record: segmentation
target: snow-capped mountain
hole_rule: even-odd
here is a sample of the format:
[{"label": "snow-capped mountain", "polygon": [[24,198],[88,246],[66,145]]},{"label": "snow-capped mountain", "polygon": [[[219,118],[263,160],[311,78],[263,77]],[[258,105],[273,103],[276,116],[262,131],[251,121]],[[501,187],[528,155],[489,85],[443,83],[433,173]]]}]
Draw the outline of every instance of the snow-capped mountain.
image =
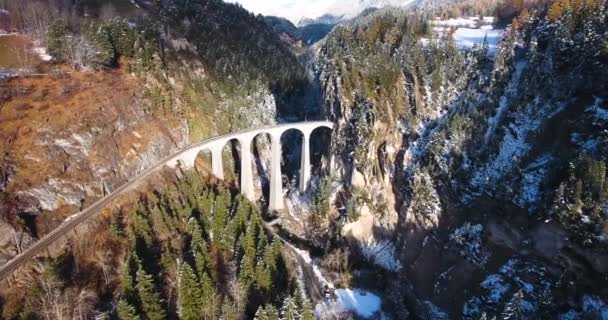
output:
[{"label": "snow-capped mountain", "polygon": [[353,1],[349,0],[335,0],[326,9],[317,12],[323,12],[322,15],[315,17],[302,17],[297,25],[301,26],[315,23],[324,24],[334,24],[346,19],[354,18],[355,17],[368,8],[381,8],[387,6],[403,7],[415,1],[413,0],[357,0]]}]

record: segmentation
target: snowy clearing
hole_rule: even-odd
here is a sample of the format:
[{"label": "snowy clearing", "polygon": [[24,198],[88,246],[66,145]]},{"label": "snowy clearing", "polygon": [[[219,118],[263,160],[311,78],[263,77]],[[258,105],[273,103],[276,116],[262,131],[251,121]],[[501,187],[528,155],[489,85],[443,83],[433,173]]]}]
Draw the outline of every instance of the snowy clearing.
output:
[{"label": "snowy clearing", "polygon": [[501,39],[503,34],[503,30],[497,29],[487,29],[482,27],[481,29],[463,28],[458,29],[454,32],[453,37],[457,47],[461,49],[471,49],[475,44],[479,44],[483,43],[484,39],[487,39],[489,53],[495,53],[497,49],[497,46]]},{"label": "snowy clearing", "polygon": [[322,318],[327,317],[336,316],[342,313],[350,312],[354,313],[363,318],[369,318],[380,312],[381,303],[381,299],[377,296],[367,291],[359,289],[336,289],[335,293],[337,297],[335,301],[324,301],[317,304],[315,308],[315,315]]},{"label": "snowy clearing", "polygon": [[453,18],[446,20],[435,19],[432,22],[433,25],[441,26],[456,27],[476,27],[482,24],[490,24],[494,23],[495,17],[484,17],[480,21],[479,17],[464,17],[462,18],[456,18],[458,19]]}]

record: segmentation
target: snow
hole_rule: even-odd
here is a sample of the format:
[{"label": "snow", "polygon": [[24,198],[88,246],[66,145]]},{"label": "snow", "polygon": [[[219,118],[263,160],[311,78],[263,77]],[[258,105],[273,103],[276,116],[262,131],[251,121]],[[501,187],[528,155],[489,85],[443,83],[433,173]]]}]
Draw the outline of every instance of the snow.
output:
[{"label": "snow", "polygon": [[475,318],[480,314],[481,308],[480,310],[481,300],[477,297],[473,297],[467,301],[463,306],[463,316],[468,319],[469,318]]},{"label": "snow", "polygon": [[560,315],[558,319],[562,320],[589,319],[608,320],[608,304],[600,298],[596,296],[590,295],[584,295],[582,299],[582,311],[571,310],[566,313]]},{"label": "snow", "polygon": [[513,115],[513,122],[505,126],[505,133],[496,157],[487,163],[484,168],[476,168],[472,182],[473,187],[481,188],[487,186],[488,184],[495,183],[497,179],[501,178],[511,170],[524,156],[532,147],[527,143],[528,135],[535,133],[542,123],[547,119],[558,113],[563,109],[564,105],[555,106],[554,104],[547,104],[543,105],[540,99],[536,99],[534,103],[527,105],[523,112],[519,112]]},{"label": "snow", "polygon": [[474,27],[478,24],[477,19],[471,18],[453,18],[446,20],[442,20],[436,19],[432,21],[432,25],[442,26],[455,27],[459,27],[463,26]]},{"label": "snow", "polygon": [[472,49],[475,44],[479,44],[483,43],[484,39],[487,39],[488,47],[488,52],[492,54],[497,51],[497,46],[501,39],[504,31],[499,29],[491,29],[491,26],[487,26],[489,27],[479,29],[467,28],[459,28],[454,32],[453,37],[457,47],[463,49]]},{"label": "snow", "polygon": [[[336,316],[346,312],[352,312],[363,318],[369,318],[381,311],[381,299],[377,296],[370,292],[362,289],[353,289],[347,288],[345,289],[336,289],[334,292],[336,296],[336,300],[325,300],[317,304],[315,308],[315,314],[320,318]],[[321,283],[326,284],[331,288],[335,288],[333,284],[325,279],[317,265],[313,261],[308,251],[300,249],[288,243],[290,242],[282,241],[287,245],[301,257],[303,261],[311,266],[315,275]]]},{"label": "snow", "polygon": [[244,8],[257,14],[270,15],[284,17],[296,24],[304,18],[318,18],[327,14],[332,15],[337,17],[352,18],[358,15],[367,8],[373,7],[380,8],[388,5],[397,6],[406,6],[414,0],[361,0],[357,1],[347,0],[332,0],[334,1],[320,0],[297,1],[289,0],[228,0],[228,2],[233,2],[240,3]]},{"label": "snow", "polygon": [[302,222],[313,213],[312,202],[310,196],[307,194],[303,194],[298,191],[293,192],[289,192],[286,200],[287,210],[288,213],[295,221]]},{"label": "snow", "polygon": [[34,53],[36,53],[40,58],[42,60],[46,62],[51,61],[53,57],[50,55],[48,53],[47,48],[37,46],[32,49]]},{"label": "snow", "polygon": [[351,312],[356,314],[359,316],[367,319],[372,317],[380,311],[381,305],[381,299],[374,294],[368,291],[360,289],[335,289],[336,301],[323,301],[317,304],[315,308],[315,313],[317,317],[324,318],[326,317],[331,318],[336,317],[342,313]]},{"label": "snow", "polygon": [[516,201],[520,206],[525,207],[534,208],[542,195],[541,186],[545,179],[546,175],[548,172],[549,164],[553,158],[549,155],[544,155],[536,160],[523,170],[523,175],[521,183],[521,189]]},{"label": "snow", "polygon": [[449,317],[447,313],[446,313],[437,306],[432,303],[433,302],[426,300],[428,301],[424,301],[424,305],[425,305],[427,309],[427,313],[429,317],[429,319],[438,320],[449,320]]},{"label": "snow", "polygon": [[[431,22],[433,33],[435,39],[441,39],[444,35],[449,34],[451,30],[455,30],[452,36],[458,48],[467,50],[472,49],[475,44],[481,44],[487,38],[489,54],[495,54],[497,50],[497,46],[501,39],[504,32],[502,29],[495,29],[492,25],[494,22],[494,17],[483,17],[483,20],[478,17],[462,17],[460,18],[453,18],[446,20],[436,19]],[[420,42],[424,47],[429,43],[429,39],[421,37]]]},{"label": "snow", "polygon": [[363,255],[368,259],[386,270],[395,272],[400,270],[402,267],[400,262],[396,256],[396,250],[395,246],[393,242],[389,240],[376,241],[372,239],[366,243],[361,244],[361,250]]},{"label": "snow", "polygon": [[487,261],[489,255],[482,249],[482,237],[483,227],[481,224],[473,225],[467,222],[462,226],[454,231],[450,236],[450,241],[456,245],[460,249],[459,254],[468,260],[480,265],[484,265]]},{"label": "snow", "polygon": [[608,121],[608,110],[606,109],[601,108],[602,102],[603,104],[603,99],[602,99],[595,97],[595,101],[593,105],[590,107],[586,109],[586,112],[592,113],[598,121],[599,120]]},{"label": "snow", "polygon": [[481,284],[482,288],[489,290],[489,301],[495,304],[499,302],[507,291],[510,289],[510,285],[505,282],[501,275],[496,274],[492,274],[487,277]]},{"label": "snow", "polygon": [[484,136],[485,144],[489,143],[490,138],[495,131],[498,124],[501,120],[506,112],[509,106],[509,98],[514,95],[518,94],[518,88],[523,71],[527,65],[525,62],[518,62],[515,66],[515,71],[512,76],[507,87],[503,96],[501,96],[497,112],[488,122],[488,127],[487,131]]},{"label": "snow", "polygon": [[320,282],[328,285],[328,286],[333,288],[333,284],[326,280],[318,267],[313,261],[308,251],[300,249],[294,246],[288,242],[284,240],[282,241],[287,245],[302,258],[305,263],[311,265],[312,268],[315,275],[319,281]]},{"label": "snow", "polygon": [[130,0],[131,4],[132,4],[137,8],[141,8],[138,3],[134,0]]}]

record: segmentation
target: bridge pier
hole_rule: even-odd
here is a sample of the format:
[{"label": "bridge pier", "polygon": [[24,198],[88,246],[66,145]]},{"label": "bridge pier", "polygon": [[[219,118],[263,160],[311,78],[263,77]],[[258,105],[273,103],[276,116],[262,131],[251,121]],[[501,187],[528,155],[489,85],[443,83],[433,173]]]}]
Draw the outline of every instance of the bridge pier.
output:
[{"label": "bridge pier", "polygon": [[225,179],[224,178],[223,165],[222,153],[223,155],[223,150],[224,144],[220,143],[216,145],[218,146],[214,146],[210,148],[212,155],[212,172],[215,177],[221,180]]},{"label": "bridge pier", "polygon": [[245,197],[251,201],[255,201],[255,191],[253,179],[252,162],[251,144],[253,139],[252,137],[245,137],[239,140],[241,147],[241,156],[240,154],[241,169],[240,186],[241,192]]},{"label": "bridge pier", "polygon": [[311,132],[303,132],[301,160],[299,187],[300,192],[304,193],[307,190],[311,174],[311,170],[310,153],[310,138]]},{"label": "bridge pier", "polygon": [[270,180],[270,190],[268,210],[271,211],[278,211],[284,209],[281,163],[282,153],[281,140],[281,133],[273,133],[271,136],[271,157]]}]

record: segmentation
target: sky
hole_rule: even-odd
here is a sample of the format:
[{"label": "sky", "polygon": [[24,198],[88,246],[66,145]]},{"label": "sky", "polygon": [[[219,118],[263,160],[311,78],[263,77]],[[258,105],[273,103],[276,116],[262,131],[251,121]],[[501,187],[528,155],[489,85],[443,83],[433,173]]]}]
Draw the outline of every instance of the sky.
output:
[{"label": "sky", "polygon": [[246,9],[257,14],[280,16],[288,19],[295,23],[297,23],[302,17],[315,18],[322,15],[327,12],[333,3],[333,0],[226,0],[229,2],[236,2],[241,4]]}]

